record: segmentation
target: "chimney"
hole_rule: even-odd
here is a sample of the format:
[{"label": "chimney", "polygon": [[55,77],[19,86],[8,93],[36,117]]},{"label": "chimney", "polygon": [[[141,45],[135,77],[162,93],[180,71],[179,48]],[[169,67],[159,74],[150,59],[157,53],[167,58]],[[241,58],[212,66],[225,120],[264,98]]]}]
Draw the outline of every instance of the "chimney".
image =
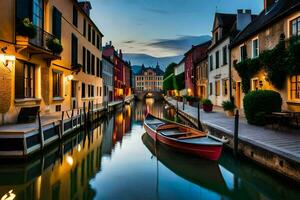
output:
[{"label": "chimney", "polygon": [[119,51],[119,56],[122,60],[123,58],[123,56],[121,48]]},{"label": "chimney", "polygon": [[112,41],[109,41],[109,46],[112,46]]},{"label": "chimney", "polygon": [[242,31],[247,25],[251,23],[252,19],[251,10],[246,10],[245,13],[243,9],[238,9],[237,12],[237,29],[238,31]]},{"label": "chimney", "polygon": [[264,0],[264,6],[265,12],[268,12],[270,9],[278,0]]},{"label": "chimney", "polygon": [[82,2],[78,2],[79,5],[84,11],[89,17],[90,15],[90,11],[92,8],[91,3],[88,1],[84,1]]}]

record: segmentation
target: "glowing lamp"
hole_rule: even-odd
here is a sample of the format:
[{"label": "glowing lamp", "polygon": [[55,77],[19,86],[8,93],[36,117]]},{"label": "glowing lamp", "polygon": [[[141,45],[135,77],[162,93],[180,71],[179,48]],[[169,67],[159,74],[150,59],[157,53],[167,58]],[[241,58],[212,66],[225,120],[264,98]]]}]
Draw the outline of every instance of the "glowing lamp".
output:
[{"label": "glowing lamp", "polygon": [[16,58],[15,57],[14,55],[0,54],[0,62],[5,66],[11,71]]}]

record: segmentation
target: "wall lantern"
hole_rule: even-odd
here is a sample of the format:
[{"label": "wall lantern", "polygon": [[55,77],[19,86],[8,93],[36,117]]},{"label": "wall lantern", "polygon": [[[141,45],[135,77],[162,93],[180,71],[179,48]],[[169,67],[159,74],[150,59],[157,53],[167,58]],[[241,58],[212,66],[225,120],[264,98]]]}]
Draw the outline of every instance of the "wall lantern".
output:
[{"label": "wall lantern", "polygon": [[73,75],[70,75],[66,76],[66,78],[68,81],[72,81],[74,78],[74,76]]},{"label": "wall lantern", "polygon": [[1,63],[11,71],[12,71],[12,66],[13,68],[16,59],[14,55],[0,54],[0,63]]}]

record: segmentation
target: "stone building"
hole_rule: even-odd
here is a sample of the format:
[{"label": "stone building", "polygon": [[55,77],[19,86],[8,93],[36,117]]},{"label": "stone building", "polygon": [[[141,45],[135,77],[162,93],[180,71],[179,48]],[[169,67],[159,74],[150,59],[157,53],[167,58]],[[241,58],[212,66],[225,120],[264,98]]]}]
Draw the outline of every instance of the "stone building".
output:
[{"label": "stone building", "polygon": [[164,72],[161,70],[159,65],[157,64],[158,65],[154,68],[150,67],[146,68],[142,68],[140,72],[135,77],[135,90],[138,91],[162,91],[163,89],[163,80]]},{"label": "stone building", "polygon": [[[89,13],[91,6],[89,2],[83,2],[79,3],[75,0],[50,0],[46,1],[40,0],[13,0],[9,1],[0,1],[0,7],[4,8],[0,14],[1,19],[0,41],[1,57],[0,68],[0,124],[11,123],[16,122],[18,115],[22,107],[38,107],[42,114],[49,114],[74,108],[82,107],[84,102],[88,102],[101,103],[103,98],[101,94],[102,86],[102,79],[100,75],[102,55],[101,49],[103,35],[91,19]],[[26,35],[20,27],[26,20],[32,22],[36,34]],[[62,52],[57,51],[57,48],[53,48],[53,44],[61,43],[63,50]]]},{"label": "stone building", "polygon": [[[231,45],[231,61],[232,66],[246,59],[251,59],[259,57],[260,53],[266,50],[273,49],[279,42],[280,38],[284,38],[287,39],[293,36],[300,36],[300,2],[297,0],[264,0],[264,9],[255,20],[240,33],[234,40]],[[261,70],[251,78],[251,90],[263,89],[274,90],[280,93],[283,100],[283,110],[300,111],[300,75],[297,74],[287,77],[286,82],[283,89],[276,89],[267,79],[267,73],[263,70]],[[243,108],[243,102],[244,94],[242,90],[241,78],[233,67],[232,68],[233,94],[237,107]]]}]

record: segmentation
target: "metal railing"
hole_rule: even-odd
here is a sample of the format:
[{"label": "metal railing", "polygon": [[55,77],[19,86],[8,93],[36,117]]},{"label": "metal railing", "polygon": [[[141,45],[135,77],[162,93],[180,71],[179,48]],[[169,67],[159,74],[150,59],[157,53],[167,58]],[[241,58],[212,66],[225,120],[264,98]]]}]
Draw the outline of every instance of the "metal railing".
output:
[{"label": "metal railing", "polygon": [[55,39],[55,36],[47,32],[43,29],[37,26],[35,26],[36,30],[36,36],[28,41],[33,45],[49,51],[51,51],[47,46],[47,42],[50,40]]}]

